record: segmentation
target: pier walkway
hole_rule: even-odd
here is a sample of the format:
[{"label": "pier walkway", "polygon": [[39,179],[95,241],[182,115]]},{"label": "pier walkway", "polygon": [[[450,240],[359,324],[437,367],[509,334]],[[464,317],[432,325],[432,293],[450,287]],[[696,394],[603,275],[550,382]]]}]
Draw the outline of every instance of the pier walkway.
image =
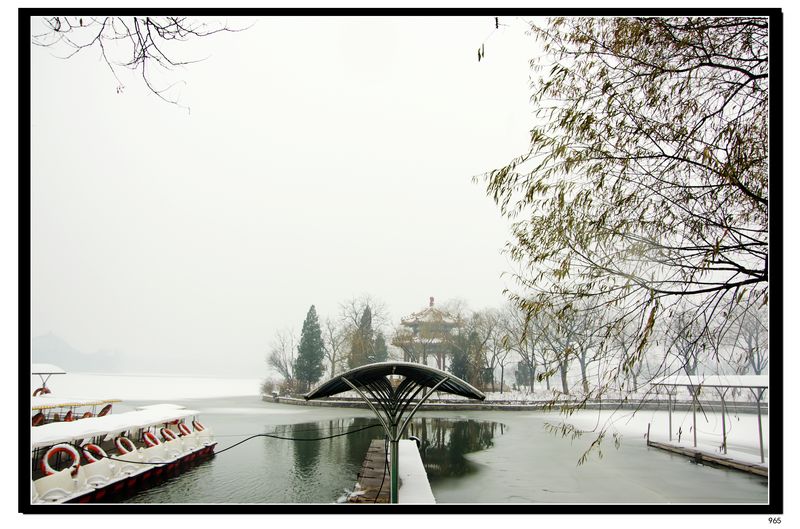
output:
[{"label": "pier walkway", "polygon": [[733,457],[691,447],[685,447],[666,442],[662,442],[652,441],[648,439],[647,446],[667,451],[673,453],[685,456],[700,464],[709,464],[728,468],[746,472],[764,477],[768,477],[768,466],[761,464],[734,459]]},{"label": "pier walkway", "polygon": [[[359,474],[355,493],[350,496],[347,503],[390,503],[390,483],[388,454],[384,440],[375,438],[370,444]],[[412,440],[401,440],[398,447],[399,481],[398,500],[400,504],[433,504],[435,500],[416,443]]]}]

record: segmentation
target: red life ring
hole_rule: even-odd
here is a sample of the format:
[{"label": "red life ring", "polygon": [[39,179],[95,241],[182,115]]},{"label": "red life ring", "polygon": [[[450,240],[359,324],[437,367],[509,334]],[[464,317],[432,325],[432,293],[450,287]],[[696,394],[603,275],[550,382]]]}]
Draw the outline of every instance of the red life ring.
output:
[{"label": "red life ring", "polygon": [[[91,463],[97,462],[100,458],[105,458],[109,456],[106,453],[100,446],[90,443],[88,443],[82,447],[83,453],[88,461]],[[96,454],[99,457],[95,457]]]},{"label": "red life ring", "polygon": [[44,413],[40,411],[35,415],[32,418],[32,426],[39,426],[43,424],[45,419]]},{"label": "red life ring", "polygon": [[72,410],[69,410],[65,416],[64,418],[64,422],[72,422],[74,419]]},{"label": "red life ring", "polygon": [[36,389],[33,394],[34,397],[51,393],[50,389],[44,386]]},{"label": "red life ring", "polygon": [[170,429],[168,428],[161,428],[160,432],[165,441],[172,441],[178,438],[177,434]]},{"label": "red life ring", "polygon": [[98,414],[98,418],[104,416],[110,412],[112,408],[112,404],[106,404],[108,405],[104,406]]},{"label": "red life ring", "polygon": [[54,454],[61,452],[67,452],[72,458],[72,463],[69,468],[74,472],[80,465],[80,455],[76,449],[71,445],[64,443],[63,444],[59,444],[52,447],[47,451],[41,462],[42,471],[46,475],[51,475],[57,472],[49,465],[49,458]]},{"label": "red life ring", "polygon": [[180,432],[183,436],[187,436],[191,434],[191,431],[189,427],[185,423],[181,423],[177,426]]},{"label": "red life ring", "polygon": [[129,439],[123,436],[115,438],[115,445],[119,453],[122,455],[132,452],[136,450],[134,443]]},{"label": "red life ring", "polygon": [[91,412],[87,411],[81,417],[81,419],[89,418],[93,416]]},{"label": "red life ring", "polygon": [[158,438],[150,431],[146,431],[143,435],[143,438],[147,446],[150,447],[156,446],[161,444]]},{"label": "red life ring", "polygon": [[193,420],[192,423],[193,428],[194,426],[195,431],[204,431],[205,429],[203,425],[198,421],[197,420]]}]

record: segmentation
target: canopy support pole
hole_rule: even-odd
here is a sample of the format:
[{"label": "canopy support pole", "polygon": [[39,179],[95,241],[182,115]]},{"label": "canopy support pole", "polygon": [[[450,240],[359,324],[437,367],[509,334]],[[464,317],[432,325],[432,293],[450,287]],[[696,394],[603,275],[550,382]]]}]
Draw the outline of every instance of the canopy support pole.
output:
[{"label": "canopy support pole", "polygon": [[697,445],[697,436],[696,417],[696,413],[697,395],[699,392],[699,388],[693,387],[691,388],[692,394],[692,398],[693,426],[693,445],[696,449]]},{"label": "canopy support pole", "polygon": [[726,395],[728,388],[723,391],[717,386],[716,390],[720,397],[721,401],[722,425],[722,431],[723,441],[722,448],[724,454],[727,454],[727,443],[726,420],[725,393]]},{"label": "canopy support pole", "polygon": [[764,390],[763,388],[759,388],[757,394],[751,387],[750,389],[757,401],[758,430],[759,434],[760,457],[761,463],[765,462],[763,442],[762,417],[761,419],[761,400],[763,396]]},{"label": "canopy support pole", "polygon": [[668,397],[668,406],[669,428],[669,441],[672,442],[672,434],[673,430],[672,425],[672,391],[667,387]]}]

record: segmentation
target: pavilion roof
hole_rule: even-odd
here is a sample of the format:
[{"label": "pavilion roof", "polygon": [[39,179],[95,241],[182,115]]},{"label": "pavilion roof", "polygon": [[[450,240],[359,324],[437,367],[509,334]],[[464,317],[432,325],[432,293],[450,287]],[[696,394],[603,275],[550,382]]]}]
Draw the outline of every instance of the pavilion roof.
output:
[{"label": "pavilion roof", "polygon": [[425,323],[432,324],[438,324],[448,326],[455,326],[459,325],[459,320],[445,311],[441,310],[433,306],[433,298],[430,298],[430,305],[421,311],[415,312],[405,318],[401,318],[402,325],[409,326],[413,326]]}]

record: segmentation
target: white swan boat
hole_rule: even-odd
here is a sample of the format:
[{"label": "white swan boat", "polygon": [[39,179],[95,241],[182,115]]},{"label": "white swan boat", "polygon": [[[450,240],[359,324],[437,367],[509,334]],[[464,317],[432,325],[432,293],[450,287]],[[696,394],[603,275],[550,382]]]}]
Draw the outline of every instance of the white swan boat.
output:
[{"label": "white swan boat", "polygon": [[[45,378],[31,401],[31,437],[32,467],[31,504],[108,502],[126,496],[156,483],[212,456],[216,445],[212,429],[199,422],[199,412],[174,404],[156,404],[121,413],[110,413],[116,399],[92,400],[55,396],[46,388]],[[52,374],[53,366],[33,365],[31,374]]]}]

